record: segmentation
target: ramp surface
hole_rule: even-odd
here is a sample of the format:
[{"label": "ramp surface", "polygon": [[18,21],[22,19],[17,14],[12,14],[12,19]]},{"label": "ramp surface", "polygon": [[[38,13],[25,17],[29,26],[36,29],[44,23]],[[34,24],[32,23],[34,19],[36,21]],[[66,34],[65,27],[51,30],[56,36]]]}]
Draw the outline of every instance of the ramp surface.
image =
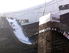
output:
[{"label": "ramp surface", "polygon": [[0,53],[37,53],[37,49],[36,51],[33,46],[25,44],[19,41],[16,37],[13,32],[13,30],[9,24],[9,23],[6,19],[5,17],[0,17]]}]

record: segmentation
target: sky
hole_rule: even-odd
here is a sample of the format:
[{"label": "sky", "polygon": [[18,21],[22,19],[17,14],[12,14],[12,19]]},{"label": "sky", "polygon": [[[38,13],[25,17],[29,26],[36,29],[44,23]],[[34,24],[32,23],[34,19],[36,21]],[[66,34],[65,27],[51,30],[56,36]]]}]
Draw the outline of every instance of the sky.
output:
[{"label": "sky", "polygon": [[45,1],[48,2],[52,0],[0,0],[0,13],[4,13],[17,11],[28,8],[41,4],[45,2]]}]

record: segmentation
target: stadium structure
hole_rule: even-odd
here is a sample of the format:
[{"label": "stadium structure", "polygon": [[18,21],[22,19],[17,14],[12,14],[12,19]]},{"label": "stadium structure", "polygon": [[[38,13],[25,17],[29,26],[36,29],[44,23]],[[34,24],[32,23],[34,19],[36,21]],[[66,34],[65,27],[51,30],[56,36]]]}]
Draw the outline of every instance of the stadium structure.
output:
[{"label": "stadium structure", "polygon": [[47,3],[46,4],[44,3],[30,8],[25,9],[20,11],[14,12],[5,13],[4,15],[7,17],[12,17],[18,19],[16,20],[20,20],[18,21],[22,24],[20,25],[25,25],[33,23],[38,22],[40,17],[43,15],[43,9],[45,4],[45,12],[44,15],[48,14],[49,13],[58,14],[56,15],[61,15],[69,12],[69,0],[53,0]]}]

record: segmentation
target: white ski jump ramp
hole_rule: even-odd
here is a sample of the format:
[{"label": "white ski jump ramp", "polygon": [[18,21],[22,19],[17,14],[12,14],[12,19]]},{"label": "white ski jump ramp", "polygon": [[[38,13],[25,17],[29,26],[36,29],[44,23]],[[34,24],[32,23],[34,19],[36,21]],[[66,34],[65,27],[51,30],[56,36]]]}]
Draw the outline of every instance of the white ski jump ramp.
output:
[{"label": "white ski jump ramp", "polygon": [[29,44],[33,44],[33,42],[26,36],[25,32],[22,28],[17,22],[15,18],[8,17],[6,18],[9,23],[13,29],[13,32],[20,42],[21,41],[22,43]]}]

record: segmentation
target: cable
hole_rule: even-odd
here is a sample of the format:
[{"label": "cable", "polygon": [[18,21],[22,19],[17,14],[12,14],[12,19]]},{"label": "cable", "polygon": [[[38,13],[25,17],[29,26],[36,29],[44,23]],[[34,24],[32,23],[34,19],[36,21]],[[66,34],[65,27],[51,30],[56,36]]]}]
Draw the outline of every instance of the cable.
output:
[{"label": "cable", "polygon": [[[28,14],[31,12],[38,9],[43,8],[43,6],[40,7],[33,10],[27,10],[27,11],[23,11],[18,13],[23,13],[23,15]],[[49,6],[55,3],[62,1],[63,0],[57,1],[53,3],[48,5],[47,3],[46,7]],[[25,12],[25,14],[23,12]],[[28,12],[28,13],[26,13],[26,12]],[[21,16],[20,14],[19,16]]]},{"label": "cable", "polygon": [[37,20],[38,16],[38,14],[39,10],[38,9],[37,15],[35,21]]},{"label": "cable", "polygon": [[[57,0],[56,0],[58,8],[59,10],[59,6]],[[60,9],[59,12],[61,15]]]},{"label": "cable", "polygon": [[[42,12],[32,12],[35,13],[44,13]],[[50,11],[53,12],[59,11],[57,10],[55,11]],[[25,13],[24,15],[26,15]],[[23,16],[22,14],[21,16]],[[49,13],[49,12],[48,11],[48,13]],[[29,14],[29,13],[28,12],[28,14]]]},{"label": "cable", "polygon": [[[58,1],[48,5],[48,3],[46,7],[55,3],[62,1],[63,0],[59,0],[61,1]],[[33,10],[32,11],[42,8],[44,7],[42,6]],[[22,12],[26,12],[30,11],[31,13],[31,10],[27,10],[29,11],[24,11]]]}]

